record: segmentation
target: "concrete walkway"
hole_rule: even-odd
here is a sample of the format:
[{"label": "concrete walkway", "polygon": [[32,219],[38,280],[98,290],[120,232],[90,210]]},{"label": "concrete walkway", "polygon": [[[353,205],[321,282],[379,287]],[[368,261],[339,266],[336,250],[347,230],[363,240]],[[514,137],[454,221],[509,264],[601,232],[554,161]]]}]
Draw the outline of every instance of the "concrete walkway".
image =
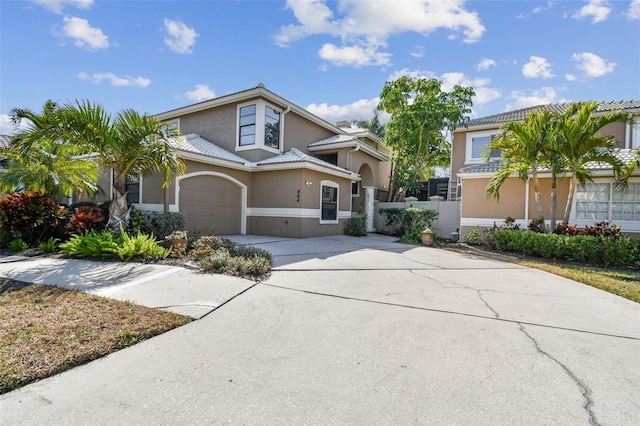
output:
[{"label": "concrete walkway", "polygon": [[[400,244],[385,236],[371,235],[365,238],[333,237],[296,240],[234,235],[233,241],[261,246],[275,254],[275,268],[269,279],[254,286],[204,318],[127,349],[0,397],[0,424],[459,424],[490,425],[499,424],[640,424],[640,304],[553,275],[507,263],[430,248]],[[165,270],[159,281],[181,283],[194,272]],[[156,278],[128,286],[123,284],[121,291],[142,290]],[[209,276],[193,288],[214,285],[220,277]],[[191,299],[219,300],[209,293]],[[144,280],[144,274],[135,272],[131,282]]]}]

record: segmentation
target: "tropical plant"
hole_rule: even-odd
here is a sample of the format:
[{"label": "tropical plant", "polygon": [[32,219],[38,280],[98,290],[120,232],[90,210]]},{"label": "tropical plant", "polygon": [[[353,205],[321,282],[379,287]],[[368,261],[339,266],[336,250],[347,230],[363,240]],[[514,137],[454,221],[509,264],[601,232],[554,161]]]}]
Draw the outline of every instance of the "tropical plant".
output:
[{"label": "tropical plant", "polygon": [[542,218],[544,214],[538,175],[540,167],[549,166],[553,157],[551,153],[553,146],[553,115],[548,110],[540,109],[532,112],[527,116],[524,122],[511,121],[503,125],[498,133],[485,149],[484,155],[487,160],[492,154],[500,150],[500,165],[498,171],[494,174],[485,190],[488,196],[499,200],[501,186],[511,175],[516,175],[525,182],[531,174],[538,217]]},{"label": "tropical plant", "polygon": [[27,249],[30,246],[21,238],[17,238],[12,240],[11,240],[8,245],[9,250],[12,252],[19,252]]},{"label": "tropical plant", "polygon": [[0,227],[6,234],[6,238],[22,238],[27,244],[32,245],[51,237],[60,237],[65,233],[64,228],[68,220],[65,208],[60,206],[47,195],[36,192],[19,192],[6,195],[0,199]]},{"label": "tropical plant", "polygon": [[415,187],[416,183],[431,176],[435,167],[449,165],[450,157],[450,144],[446,139],[457,126],[465,123],[468,119],[467,114],[471,113],[472,98],[475,94],[472,88],[467,88],[456,85],[450,93],[441,91],[442,82],[436,79],[414,79],[404,76],[392,81],[386,82],[381,93],[378,108],[392,115],[386,126],[385,144],[392,149],[392,168],[389,186],[389,201],[395,200],[404,192]]},{"label": "tropical plant", "polygon": [[185,169],[184,162],[176,157],[172,151],[175,144],[176,131],[170,131],[155,118],[146,114],[142,115],[131,109],[126,109],[118,113],[113,118],[101,105],[85,100],[67,104],[58,111],[60,125],[51,130],[56,138],[81,148],[85,154],[96,154],[102,167],[113,171],[113,183],[115,194],[110,206],[108,227],[117,233],[121,224],[126,228],[130,210],[126,202],[126,192],[125,185],[127,177],[148,176],[157,171],[162,172],[164,188],[169,185],[174,177],[184,173]]},{"label": "tropical plant", "polygon": [[75,210],[71,215],[67,228],[72,234],[80,234],[90,230],[97,230],[103,226],[104,217],[97,206],[84,205],[75,209]]},{"label": "tropical plant", "polygon": [[592,179],[591,170],[587,167],[588,163],[603,163],[611,165],[616,176],[621,176],[621,163],[615,155],[615,138],[611,136],[604,136],[598,133],[603,127],[611,123],[620,122],[631,123],[632,117],[629,113],[621,111],[609,112],[599,116],[593,116],[599,104],[592,102],[579,102],[571,105],[558,119],[557,128],[558,135],[557,144],[557,150],[561,154],[563,163],[563,172],[571,174],[568,196],[563,219],[565,223],[569,221],[573,200],[577,183],[584,184]]},{"label": "tropical plant", "polygon": [[55,252],[57,245],[60,240],[57,238],[52,237],[44,241],[39,243],[38,247],[42,252],[47,253],[51,253]]},{"label": "tropical plant", "polygon": [[56,102],[49,100],[44,104],[41,114],[25,108],[15,108],[10,112],[13,122],[27,122],[27,128],[12,137],[11,148],[3,153],[8,163],[8,168],[0,177],[0,192],[35,191],[45,193],[55,199],[67,196],[73,192],[93,194],[97,192],[98,165],[89,158],[80,156],[83,151],[78,145],[68,143],[59,137],[59,130],[64,127],[61,115],[61,109]]}]

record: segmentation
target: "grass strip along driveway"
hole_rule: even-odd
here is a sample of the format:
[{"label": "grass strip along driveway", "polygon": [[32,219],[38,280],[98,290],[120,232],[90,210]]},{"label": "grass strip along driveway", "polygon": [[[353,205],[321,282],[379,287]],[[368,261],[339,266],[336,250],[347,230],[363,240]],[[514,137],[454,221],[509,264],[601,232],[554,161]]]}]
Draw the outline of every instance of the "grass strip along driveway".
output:
[{"label": "grass strip along driveway", "polygon": [[565,262],[546,261],[541,259],[529,258],[478,249],[465,245],[450,245],[442,247],[448,250],[479,255],[499,260],[510,262],[524,266],[541,270],[591,286],[625,298],[632,301],[640,303],[640,270],[634,269],[604,268]]},{"label": "grass strip along driveway", "polygon": [[129,346],[189,322],[191,318],[126,302],[113,300],[52,286],[21,283],[15,281],[0,279],[0,394],[47,377]]}]

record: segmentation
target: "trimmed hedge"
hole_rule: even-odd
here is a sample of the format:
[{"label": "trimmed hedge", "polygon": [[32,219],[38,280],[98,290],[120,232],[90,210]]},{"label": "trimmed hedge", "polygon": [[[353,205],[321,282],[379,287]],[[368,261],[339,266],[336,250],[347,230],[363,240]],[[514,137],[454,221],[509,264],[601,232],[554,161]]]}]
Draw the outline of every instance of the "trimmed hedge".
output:
[{"label": "trimmed hedge", "polygon": [[569,260],[597,266],[640,267],[640,239],[632,239],[628,237],[607,238],[583,235],[572,236],[553,234],[542,234],[533,232],[496,229],[493,233],[493,243],[497,250],[529,256],[560,260]]}]

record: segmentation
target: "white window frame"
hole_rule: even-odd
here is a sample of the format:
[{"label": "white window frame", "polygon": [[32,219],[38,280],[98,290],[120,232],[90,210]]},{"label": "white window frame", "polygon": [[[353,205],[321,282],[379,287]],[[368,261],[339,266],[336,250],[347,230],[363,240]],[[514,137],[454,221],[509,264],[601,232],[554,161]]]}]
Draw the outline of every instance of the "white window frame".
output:
[{"label": "white window frame", "polygon": [[[473,138],[492,136],[497,135],[498,131],[496,130],[488,130],[490,131],[471,132],[466,134],[465,164],[478,164],[485,163],[485,159],[482,157],[476,158],[478,157],[472,157]],[[490,159],[498,159],[499,157],[493,157]]]},{"label": "white window frame", "polygon": [[[340,199],[340,189],[339,184],[333,181],[327,180],[322,180],[320,184],[320,215],[319,220],[320,218],[320,224],[339,224],[339,215],[340,209],[339,211]],[[329,187],[336,188],[337,192],[336,193],[336,216],[335,220],[331,219],[331,220],[322,220],[323,200],[323,187]]]},{"label": "white window frame", "polygon": [[[242,103],[237,105],[236,122],[236,151],[243,151],[247,150],[260,149],[277,154],[283,152],[283,110],[260,99]],[[252,105],[256,105],[255,139],[254,144],[246,145],[240,145],[240,112],[241,108]],[[265,145],[265,140],[266,108],[267,106],[280,114],[279,143],[279,147],[275,148]]]},{"label": "white window frame", "polygon": [[[586,225],[592,226],[597,222],[604,220],[608,221],[612,224],[620,226],[623,232],[640,232],[640,221],[632,220],[612,220],[612,204],[615,202],[612,198],[612,192],[615,188],[615,184],[611,178],[595,178],[592,183],[609,185],[609,193],[607,218],[601,219],[577,219],[578,212],[577,209],[577,203],[581,201],[575,196],[574,197],[571,213],[570,222],[582,227]],[[640,184],[640,178],[630,178],[629,183]],[[576,195],[582,186],[578,185],[576,189]]]}]

